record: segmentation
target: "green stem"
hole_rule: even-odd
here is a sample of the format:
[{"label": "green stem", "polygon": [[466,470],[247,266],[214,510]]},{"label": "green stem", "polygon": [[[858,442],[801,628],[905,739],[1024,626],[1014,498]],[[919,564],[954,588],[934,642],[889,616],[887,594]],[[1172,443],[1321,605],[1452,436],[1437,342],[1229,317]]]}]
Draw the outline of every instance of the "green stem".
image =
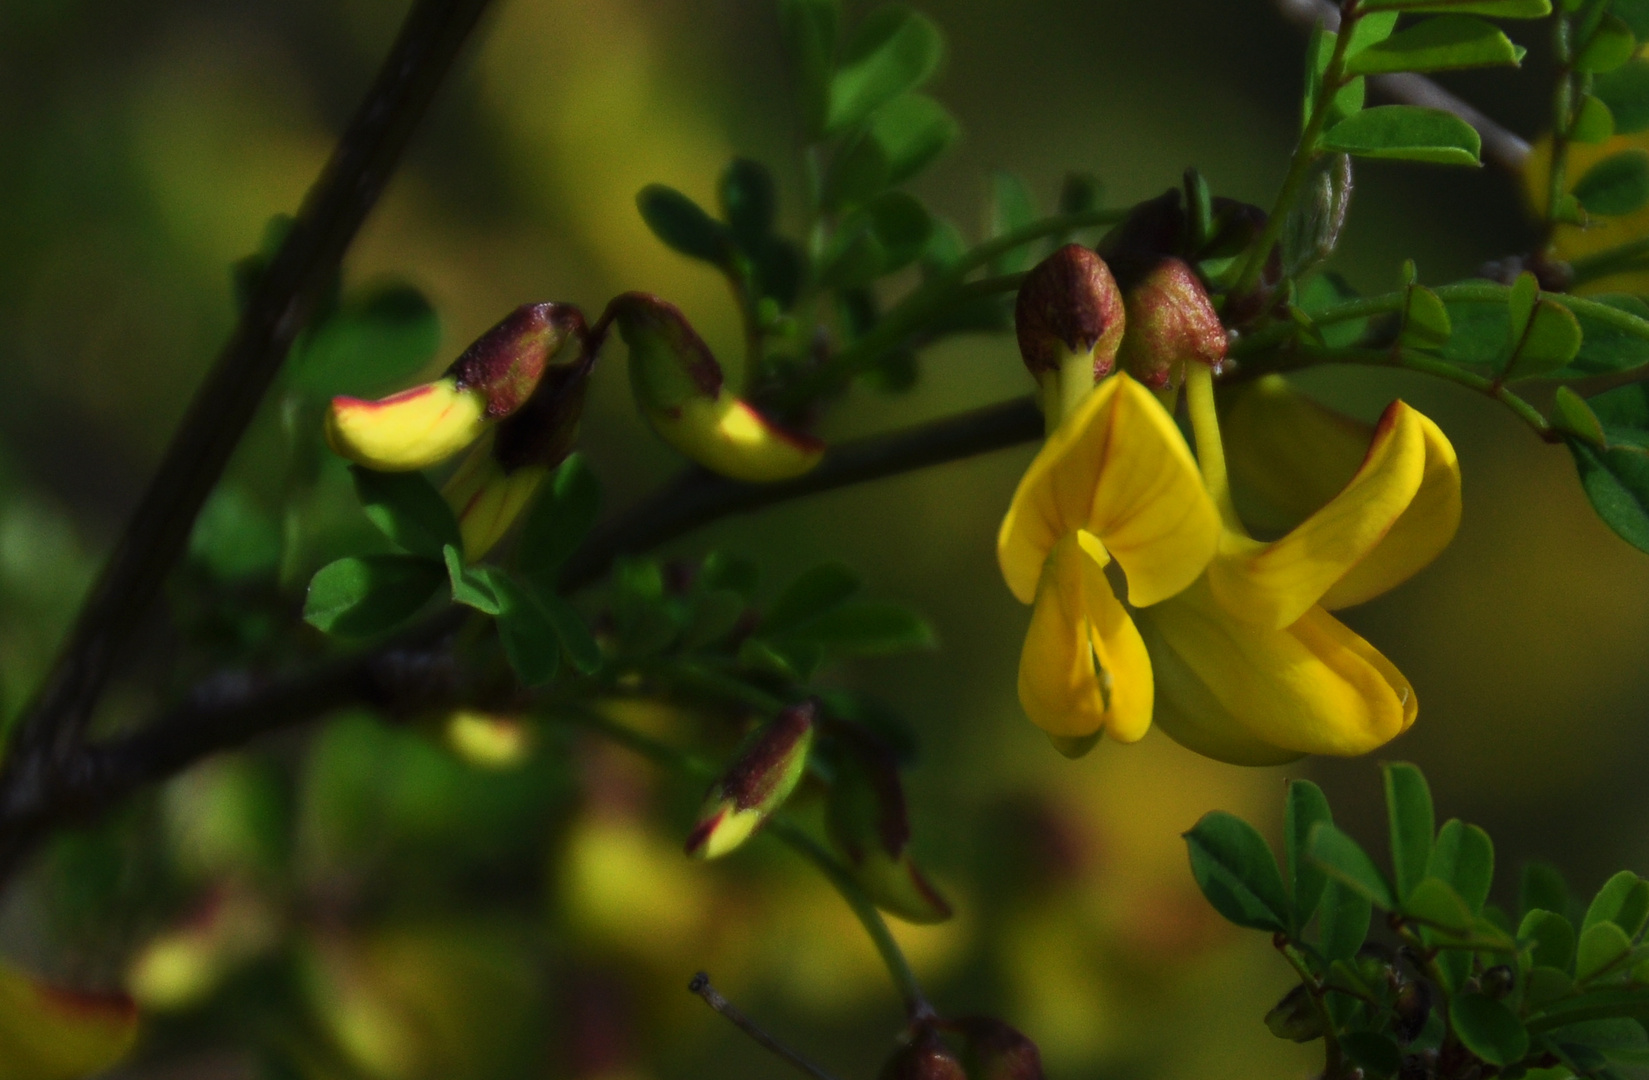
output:
[{"label": "green stem", "polygon": [[[871,939],[902,996],[909,1016],[914,1019],[933,1015],[933,1011],[903,953],[877,908],[847,869],[804,830],[781,814],[775,814],[765,823],[764,832],[796,851],[821,871],[847,903]],[[689,753],[588,710],[557,712],[550,719],[564,721],[607,738],[656,764],[698,780],[711,782],[719,771],[709,763]]]},{"label": "green stem", "polygon": [[1571,22],[1560,12],[1554,20],[1554,49],[1560,64],[1553,100],[1553,132],[1548,182],[1546,216],[1547,237],[1548,243],[1557,223],[1557,213],[1567,186],[1566,171],[1569,135],[1573,119],[1574,78],[1571,66]]},{"label": "green stem", "polygon": [[1555,438],[1552,427],[1532,405],[1497,381],[1453,364],[1408,349],[1396,348],[1390,349],[1324,348],[1302,343],[1298,351],[1301,356],[1317,363],[1343,363],[1404,368],[1458,384],[1483,394],[1503,404],[1543,439],[1550,441]]},{"label": "green stem", "polygon": [[1296,146],[1289,169],[1260,236],[1249,249],[1240,274],[1228,295],[1241,296],[1248,294],[1258,283],[1271,249],[1280,235],[1286,215],[1318,155],[1317,145],[1336,97],[1347,81],[1343,79],[1345,54],[1354,30],[1358,13],[1355,2],[1346,5],[1329,63],[1323,73],[1318,100]]},{"label": "green stem", "polygon": [[1323,1028],[1325,1047],[1325,1067],[1323,1075],[1326,1080],[1336,1080],[1342,1070],[1342,1057],[1332,1017],[1327,1008],[1323,986],[1306,963],[1304,957],[1294,945],[1278,935],[1277,949],[1290,964],[1303,984],[1310,990],[1313,1004]]},{"label": "green stem", "polygon": [[[820,396],[841,389],[857,374],[953,303],[968,274],[1019,247],[1045,237],[1117,222],[1127,214],[1122,208],[1051,216],[977,245],[954,264],[895,303],[870,332],[840,351],[831,361],[789,387],[781,399],[780,406],[787,409],[802,406]],[[1006,286],[1006,278],[990,279],[992,291]]]},{"label": "green stem", "polygon": [[834,886],[853,911],[870,937],[901,994],[908,1014],[913,1020],[935,1014],[903,953],[877,908],[847,870],[810,835],[788,819],[776,815],[766,823],[766,832],[787,845],[814,864]]}]

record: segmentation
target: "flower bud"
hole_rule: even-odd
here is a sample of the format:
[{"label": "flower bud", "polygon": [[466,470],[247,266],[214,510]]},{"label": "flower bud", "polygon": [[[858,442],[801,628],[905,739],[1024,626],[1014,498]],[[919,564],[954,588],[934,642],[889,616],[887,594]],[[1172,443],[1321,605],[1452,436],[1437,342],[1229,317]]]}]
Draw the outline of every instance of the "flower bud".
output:
[{"label": "flower bud", "polygon": [[1071,412],[1096,383],[1111,372],[1124,328],[1124,304],[1108,266],[1094,251],[1071,243],[1050,255],[1028,273],[1018,293],[1015,311],[1016,334],[1022,358],[1041,388],[1044,408],[1051,426]]},{"label": "flower bud", "polygon": [[879,908],[907,921],[920,924],[943,922],[951,917],[953,909],[917,866],[909,850],[910,831],[903,792],[893,755],[867,735],[854,736],[850,751],[839,759],[827,806],[826,829],[855,879]]},{"label": "flower bud", "polygon": [[805,773],[807,757],[814,738],[816,705],[810,700],[782,711],[777,718],[756,733],[742,748],[729,768],[710,790],[685,846],[687,854],[706,859],[719,858],[741,845],[765,819],[789,797]]},{"label": "flower bud", "polygon": [[134,1002],[125,995],[83,993],[45,985],[12,966],[0,964],[0,1047],[4,1047],[4,1058],[0,1065],[0,1075],[21,1080],[75,1080],[104,1071],[129,1054],[138,1034],[138,1014]]},{"label": "flower bud", "polygon": [[443,487],[443,493],[458,519],[467,561],[477,561],[501,539],[530,500],[542,480],[569,455],[576,442],[594,353],[585,349],[574,360],[545,365],[530,397],[495,428],[492,438],[479,444]]},{"label": "flower bud", "polygon": [[1284,996],[1281,1001],[1268,1012],[1264,1018],[1267,1027],[1276,1037],[1302,1043],[1311,1041],[1323,1036],[1324,1032],[1320,1013],[1309,988],[1303,985],[1297,985]]},{"label": "flower bud", "polygon": [[959,1060],[948,1048],[931,1027],[923,1026],[884,1063],[879,1073],[879,1080],[967,1080],[966,1074]]},{"label": "flower bud", "polygon": [[952,1026],[963,1035],[971,1065],[968,1073],[976,1080],[1042,1080],[1043,1072],[1038,1046],[1021,1032],[1000,1020],[990,1017],[975,1016],[958,1019]]},{"label": "flower bud", "polygon": [[548,302],[522,305],[476,339],[444,374],[455,379],[459,387],[478,391],[485,397],[487,419],[500,420],[513,414],[531,399],[550,361],[568,341],[584,336],[585,326],[582,312],[574,305]]},{"label": "flower bud", "polygon": [[1188,264],[1178,258],[1162,258],[1124,293],[1128,327],[1118,354],[1121,364],[1139,381],[1152,388],[1175,387],[1183,377],[1186,362],[1199,362],[1217,369],[1226,357],[1227,335],[1200,279]]},{"label": "flower bud", "polygon": [[482,435],[490,422],[511,416],[531,398],[550,359],[571,339],[584,336],[584,320],[578,308],[570,305],[542,303],[522,306],[477,339],[438,380],[373,401],[344,396],[334,398],[325,419],[325,435],[330,446],[339,455],[378,471],[414,471],[443,461]]},{"label": "flower bud", "polygon": [[658,435],[689,459],[719,474],[747,482],[769,482],[791,478],[809,471],[823,455],[824,444],[813,436],[782,428],[726,389],[720,364],[677,307],[655,296],[632,291],[613,299],[601,321],[614,320],[629,350],[630,382],[640,410]]}]

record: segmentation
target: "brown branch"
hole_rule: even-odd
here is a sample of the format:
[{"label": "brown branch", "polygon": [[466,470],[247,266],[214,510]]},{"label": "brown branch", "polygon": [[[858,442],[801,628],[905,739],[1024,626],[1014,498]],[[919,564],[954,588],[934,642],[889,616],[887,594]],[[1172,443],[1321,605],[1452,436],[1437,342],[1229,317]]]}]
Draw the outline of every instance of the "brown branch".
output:
[{"label": "brown branch", "polygon": [[1043,419],[1031,398],[1025,397],[887,434],[846,443],[832,449],[814,470],[794,480],[768,484],[751,484],[724,478],[698,468],[687,469],[622,516],[599,527],[565,563],[560,581],[562,592],[575,592],[603,576],[618,555],[645,551],[719,518],[757,510],[772,504],[1029,442],[1043,433]]},{"label": "brown branch", "polygon": [[[21,786],[10,773],[0,780],[0,883],[4,882],[38,841],[56,826],[91,820],[145,785],[168,777],[211,754],[238,746],[261,734],[307,722],[338,708],[358,703],[390,711],[439,708],[462,700],[442,640],[453,632],[466,609],[443,611],[377,649],[334,660],[312,671],[276,679],[245,672],[225,672],[204,683],[178,705],[129,734],[77,749],[57,769],[39,774],[40,783]],[[806,476],[784,483],[752,486],[694,469],[681,473],[635,507],[594,531],[567,561],[560,583],[569,593],[598,581],[618,554],[643,552],[717,519],[806,496],[1025,443],[1042,435],[1043,421],[1031,398],[1023,398],[837,446]]]},{"label": "brown branch", "polygon": [[89,595],[66,642],[20,724],[0,779],[0,820],[16,805],[39,805],[81,746],[95,706],[124,643],[154,600],[168,571],[178,559],[197,515],[275,377],[295,337],[313,311],[357,231],[382,192],[411,135],[489,0],[418,0],[390,52],[201,387]]},{"label": "brown branch", "polygon": [[[1368,76],[1369,87],[1376,93],[1394,102],[1438,109],[1452,113],[1471,126],[1479,133],[1485,158],[1514,173],[1521,174],[1530,152],[1529,142],[1430,79],[1413,73]],[[1276,5],[1285,17],[1306,29],[1321,21],[1328,30],[1337,30],[1340,20],[1339,7],[1328,0],[1276,0]]]}]

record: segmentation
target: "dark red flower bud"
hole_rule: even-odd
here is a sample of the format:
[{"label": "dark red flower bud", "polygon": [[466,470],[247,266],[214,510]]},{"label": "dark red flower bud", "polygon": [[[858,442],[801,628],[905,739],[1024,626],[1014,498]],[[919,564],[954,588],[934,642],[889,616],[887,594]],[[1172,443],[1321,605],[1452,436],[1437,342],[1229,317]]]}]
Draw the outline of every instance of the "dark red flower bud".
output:
[{"label": "dark red flower bud", "polygon": [[1065,360],[1078,354],[1091,356],[1094,382],[1110,373],[1124,325],[1124,309],[1121,295],[1107,265],[1093,250],[1071,243],[1050,255],[1028,273],[1018,293],[1015,316],[1018,344],[1026,366],[1039,380],[1045,373],[1058,372]]},{"label": "dark red flower bud", "polygon": [[1027,1036],[1004,1022],[990,1017],[975,1016],[961,1018],[952,1025],[964,1038],[974,1080],[1042,1080],[1043,1073],[1039,1049]]},{"label": "dark red flower bud", "polygon": [[879,1074],[879,1080],[968,1080],[962,1064],[943,1042],[931,1027],[923,1026],[885,1062]]},{"label": "dark red flower bud", "polygon": [[484,333],[448,368],[446,375],[455,379],[460,389],[474,389],[486,396],[486,415],[493,420],[509,416],[524,405],[533,393],[550,360],[569,340],[582,337],[586,328],[581,310],[572,305],[549,302],[520,306]]},{"label": "dark red flower bud", "polygon": [[1191,267],[1178,258],[1162,258],[1125,294],[1128,327],[1118,355],[1125,369],[1143,383],[1154,388],[1177,385],[1187,362],[1199,362],[1218,369],[1227,351],[1227,335],[1203,285]]}]

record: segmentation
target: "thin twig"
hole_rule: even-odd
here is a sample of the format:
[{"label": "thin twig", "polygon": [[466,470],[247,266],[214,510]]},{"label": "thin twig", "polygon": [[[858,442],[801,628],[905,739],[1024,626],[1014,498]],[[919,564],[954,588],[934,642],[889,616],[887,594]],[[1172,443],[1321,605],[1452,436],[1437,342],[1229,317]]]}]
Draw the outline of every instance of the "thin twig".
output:
[{"label": "thin twig", "polygon": [[706,972],[699,972],[688,985],[688,990],[703,999],[711,1008],[725,1017],[754,1041],[805,1074],[817,1080],[836,1080],[833,1076],[775,1039],[760,1028],[713,987]]},{"label": "thin twig", "polygon": [[[1414,73],[1369,76],[1368,84],[1375,93],[1395,102],[1439,109],[1452,113],[1471,126],[1479,133],[1485,158],[1513,173],[1521,174],[1530,152],[1529,142],[1430,79]],[[1329,31],[1338,29],[1340,16],[1338,6],[1326,0],[1275,0],[1277,8],[1291,21],[1307,29],[1321,20]]]},{"label": "thin twig", "polygon": [[[213,753],[235,747],[261,734],[300,724],[350,704],[438,708],[446,691],[430,692],[430,674],[444,655],[437,644],[454,630],[460,609],[450,609],[423,622],[387,644],[298,675],[273,680],[242,672],[227,672],[204,683],[181,704],[149,721],[130,735],[79,749],[40,785],[5,787],[0,802],[0,882],[4,882],[23,856],[56,825],[93,819],[144,785],[170,776]],[[685,472],[587,538],[566,564],[560,585],[569,593],[599,580],[617,554],[643,552],[719,518],[873,479],[891,476],[1032,441],[1043,433],[1042,419],[1031,399],[1024,398],[834,447],[810,474],[786,483],[762,485],[743,484],[696,470]]]},{"label": "thin twig", "polygon": [[213,488],[302,326],[312,313],[353,238],[383,190],[412,133],[489,0],[420,0],[410,12],[392,49],[202,386],[77,618],[76,624],[25,718],[7,758],[3,798],[31,798],[77,750],[121,648],[155,598],[164,579],[182,551],[198,511]]}]

